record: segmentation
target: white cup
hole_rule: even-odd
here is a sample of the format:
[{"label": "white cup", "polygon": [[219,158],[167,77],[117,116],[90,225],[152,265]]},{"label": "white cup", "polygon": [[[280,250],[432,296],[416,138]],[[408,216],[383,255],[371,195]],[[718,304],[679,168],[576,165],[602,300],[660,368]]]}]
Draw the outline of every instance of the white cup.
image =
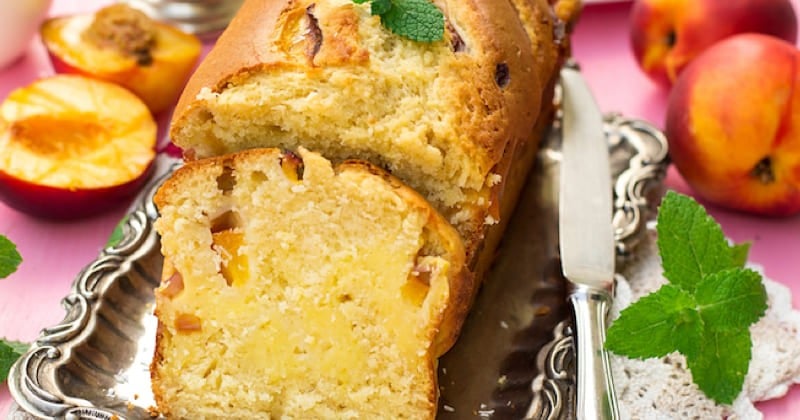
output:
[{"label": "white cup", "polygon": [[52,0],[0,0],[0,68],[4,68],[18,59],[28,48],[41,23],[50,7]]}]

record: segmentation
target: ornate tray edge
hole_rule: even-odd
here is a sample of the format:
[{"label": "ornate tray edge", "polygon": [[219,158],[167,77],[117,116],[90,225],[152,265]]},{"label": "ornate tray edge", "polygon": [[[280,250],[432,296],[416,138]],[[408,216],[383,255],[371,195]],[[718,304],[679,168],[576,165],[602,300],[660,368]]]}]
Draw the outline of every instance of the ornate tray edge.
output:
[{"label": "ornate tray edge", "polygon": [[[630,159],[629,167],[617,175],[613,188],[613,220],[618,263],[623,263],[631,256],[644,236],[648,221],[654,216],[663,188],[663,182],[669,162],[667,141],[663,133],[648,123],[640,120],[623,117],[617,113],[605,116],[604,127],[612,155],[615,148],[632,147],[636,152]],[[552,340],[540,349],[536,358],[538,374],[531,383],[532,398],[525,419],[555,420],[569,417],[575,386],[574,372],[569,370],[574,367],[574,351],[572,331],[569,321],[563,321],[554,328]]]}]

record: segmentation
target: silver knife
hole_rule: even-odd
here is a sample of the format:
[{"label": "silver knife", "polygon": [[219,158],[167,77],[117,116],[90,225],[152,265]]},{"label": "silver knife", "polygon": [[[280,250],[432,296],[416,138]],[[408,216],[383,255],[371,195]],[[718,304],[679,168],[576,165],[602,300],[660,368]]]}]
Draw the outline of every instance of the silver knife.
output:
[{"label": "silver knife", "polygon": [[612,190],[608,146],[603,130],[602,115],[584,79],[573,63],[568,63],[561,72],[563,125],[562,130],[562,156],[560,174],[559,213],[559,242],[563,274],[572,284],[569,300],[574,310],[576,331],[577,379],[576,415],[578,419],[618,419],[619,415],[608,355],[604,348],[607,313],[611,303],[615,264],[615,247],[612,220]]}]

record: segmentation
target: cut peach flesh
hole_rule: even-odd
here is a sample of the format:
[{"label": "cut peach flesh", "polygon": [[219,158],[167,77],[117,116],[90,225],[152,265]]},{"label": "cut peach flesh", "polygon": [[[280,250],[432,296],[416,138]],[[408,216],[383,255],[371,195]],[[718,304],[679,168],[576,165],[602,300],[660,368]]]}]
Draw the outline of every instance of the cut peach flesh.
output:
[{"label": "cut peach flesh", "polygon": [[243,234],[229,229],[213,233],[212,235],[214,246],[220,251],[223,256],[223,263],[220,271],[228,284],[233,286],[242,285],[247,279],[249,271],[249,264],[246,256],[239,253],[239,249],[243,240]]},{"label": "cut peach flesh", "polygon": [[421,307],[430,290],[429,278],[430,273],[421,272],[419,273],[412,273],[409,277],[407,282],[401,287],[401,295],[410,302],[416,306],[420,306]]},{"label": "cut peach flesh", "polygon": [[0,169],[9,176],[35,184],[70,190],[101,188],[124,184],[142,176],[155,156],[156,125],[147,107],[136,97],[126,90],[112,84],[74,76],[57,76],[41,80],[31,85],[12,92],[0,108],[0,116],[4,125],[0,139]]},{"label": "cut peach flesh", "polygon": [[163,282],[162,286],[157,291],[163,296],[171,299],[178,295],[184,290],[184,286],[183,279],[181,274],[175,271],[167,280]]},{"label": "cut peach flesh", "polygon": [[179,333],[187,333],[194,332],[202,330],[202,320],[198,317],[192,314],[181,313],[176,317],[175,322],[175,327]]}]

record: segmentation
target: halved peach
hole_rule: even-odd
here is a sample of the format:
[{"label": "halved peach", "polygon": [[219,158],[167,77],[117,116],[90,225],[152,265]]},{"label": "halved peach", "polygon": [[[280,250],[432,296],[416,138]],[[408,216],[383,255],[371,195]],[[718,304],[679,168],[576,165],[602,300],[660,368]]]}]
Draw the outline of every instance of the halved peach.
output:
[{"label": "halved peach", "polygon": [[174,105],[201,53],[201,42],[196,37],[164,23],[153,21],[141,12],[122,4],[117,4],[105,8],[93,14],[56,17],[44,22],[40,30],[41,37],[57,72],[80,74],[116,83],[129,89],[141,98],[154,114]]},{"label": "halved peach", "polygon": [[12,92],[0,107],[0,198],[11,207],[38,216],[58,218],[75,218],[94,214],[122,204],[146,182],[154,161],[157,126],[146,105],[128,90],[111,83],[79,76],[58,75],[40,80]]}]

